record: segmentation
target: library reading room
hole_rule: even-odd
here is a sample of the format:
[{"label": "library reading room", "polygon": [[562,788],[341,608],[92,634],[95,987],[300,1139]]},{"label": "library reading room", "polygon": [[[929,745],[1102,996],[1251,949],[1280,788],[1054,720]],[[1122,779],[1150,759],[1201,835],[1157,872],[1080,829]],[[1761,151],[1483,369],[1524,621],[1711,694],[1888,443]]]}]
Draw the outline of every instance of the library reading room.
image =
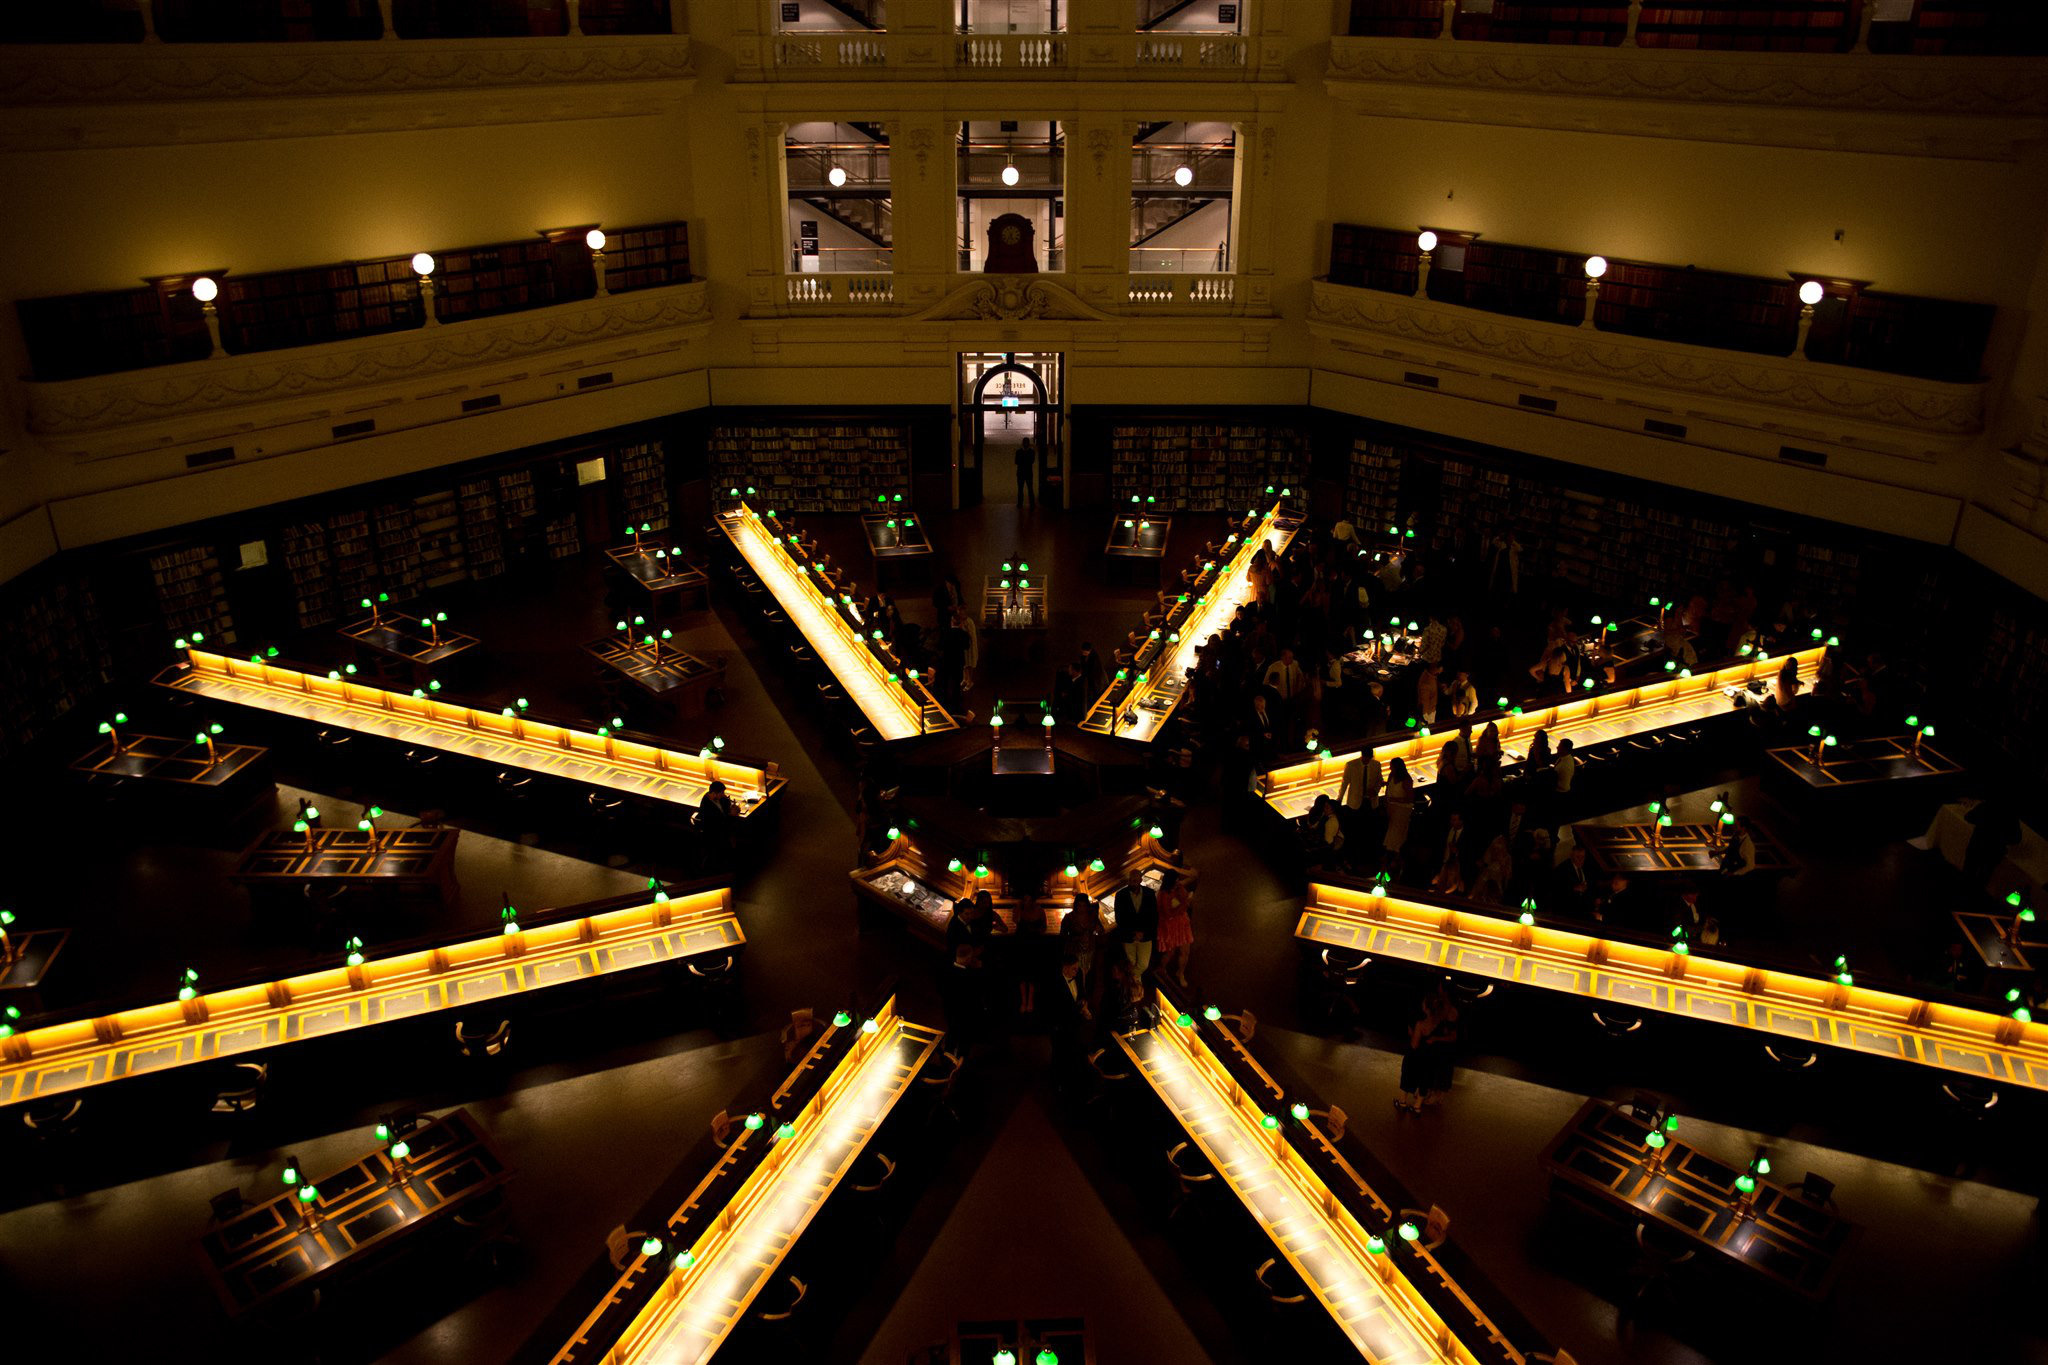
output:
[{"label": "library reading room", "polygon": [[18,0],[0,7],[0,357],[0,1360],[281,1365],[1728,1365],[2048,1362],[2040,1134],[2048,1128],[2048,319],[2048,15],[2033,0]]}]

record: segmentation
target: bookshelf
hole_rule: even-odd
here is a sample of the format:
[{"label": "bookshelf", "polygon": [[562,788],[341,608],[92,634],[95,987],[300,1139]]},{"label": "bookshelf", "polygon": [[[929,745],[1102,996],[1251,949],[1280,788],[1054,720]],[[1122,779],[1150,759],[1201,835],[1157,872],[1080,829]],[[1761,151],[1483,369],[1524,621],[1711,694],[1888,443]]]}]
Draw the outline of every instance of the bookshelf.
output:
[{"label": "bookshelf", "polygon": [[333,562],[328,547],[328,527],[322,522],[312,521],[287,526],[281,535],[285,567],[295,588],[295,607],[300,627],[309,628],[333,622],[338,614]]},{"label": "bookshelf", "polygon": [[413,499],[416,542],[423,588],[430,591],[447,587],[469,578],[466,551],[456,493],[449,489],[431,491]]},{"label": "bookshelf", "polygon": [[226,597],[225,582],[217,554],[210,546],[198,545],[152,554],[147,562],[154,584],[159,613],[166,631],[173,636],[188,636],[195,631],[203,632],[208,641],[228,646],[236,642],[233,619]]},{"label": "bookshelf", "polygon": [[1856,38],[1855,0],[1689,0],[1679,5],[1644,4],[1637,23],[1637,46],[1700,50],[1828,53],[1846,51]]},{"label": "bookshelf", "polygon": [[1391,444],[1359,436],[1352,441],[1348,456],[1344,509],[1361,533],[1370,535],[1396,523],[1399,515],[1399,499],[1403,460],[1402,450]]},{"label": "bookshelf", "polygon": [[1330,256],[1327,278],[1331,283],[1408,295],[1414,292],[1420,260],[1415,233],[1343,223],[1333,224]]},{"label": "bookshelf", "polygon": [[691,281],[687,223],[678,222],[609,230],[606,248],[607,288],[612,294]]},{"label": "bookshelf", "polygon": [[1457,301],[1469,307],[1508,315],[1577,325],[1583,319],[1585,290],[1584,255],[1494,243],[1480,239],[1469,244],[1461,276],[1462,292]]},{"label": "bookshelf", "polygon": [[1789,355],[1796,346],[1799,309],[1795,282],[1788,277],[1773,279],[1610,259],[1596,308],[1596,324],[1602,330],[1687,344],[1773,355]]},{"label": "bookshelf", "polygon": [[20,751],[48,732],[52,725],[89,700],[112,681],[113,663],[109,639],[94,596],[84,580],[67,575],[57,565],[45,564],[0,587],[0,618],[8,623],[10,648],[0,652],[0,758]]},{"label": "bookshelf", "polygon": [[1490,14],[1459,13],[1453,30],[1457,39],[1557,45],[1618,46],[1626,30],[1628,0],[1583,0],[1574,4],[1527,3],[1522,0],[1497,0]]},{"label": "bookshelf", "polygon": [[898,423],[719,426],[711,428],[706,443],[713,489],[756,487],[763,504],[794,513],[860,512],[872,506],[877,495],[910,492],[910,437],[908,427]]},{"label": "bookshelf", "polygon": [[1160,509],[1175,512],[1237,511],[1271,503],[1264,491],[1269,484],[1303,489],[1308,463],[1309,436],[1305,428],[1277,422],[1227,422],[1167,419],[1159,421],[1120,421],[1109,427],[1111,504],[1124,504],[1133,495],[1158,497]]},{"label": "bookshelf", "polygon": [[379,577],[379,591],[389,593],[394,602],[417,595],[423,580],[419,550],[418,529],[412,503],[385,503],[375,508],[374,519],[376,558]]},{"label": "bookshelf", "polygon": [[336,513],[328,519],[329,549],[333,566],[335,598],[340,611],[352,610],[363,596],[369,595],[376,572],[376,559],[371,542],[368,513],[360,509]]},{"label": "bookshelf", "polygon": [[666,530],[670,523],[670,504],[666,451],[662,442],[655,440],[623,445],[615,450],[621,478],[622,519],[626,525],[636,527],[645,524],[655,531]]},{"label": "bookshelf", "polygon": [[57,380],[204,359],[211,347],[199,304],[187,293],[171,296],[150,288],[19,300],[15,305],[34,376],[40,380]]},{"label": "bookshelf", "polygon": [[573,557],[581,553],[582,545],[577,516],[571,512],[545,522],[545,541],[549,558],[559,560]]},{"label": "bookshelf", "polygon": [[219,309],[224,349],[234,353],[274,350],[416,327],[421,324],[420,292],[408,257],[225,277],[221,282]]},{"label": "bookshelf", "polygon": [[488,580],[506,571],[506,549],[500,526],[500,503],[497,481],[488,476],[462,481],[457,490],[464,552],[471,579]]},{"label": "bookshelf", "polygon": [[557,290],[556,246],[542,239],[455,250],[438,259],[436,274],[437,313],[442,322],[513,312],[554,303],[567,294]]}]

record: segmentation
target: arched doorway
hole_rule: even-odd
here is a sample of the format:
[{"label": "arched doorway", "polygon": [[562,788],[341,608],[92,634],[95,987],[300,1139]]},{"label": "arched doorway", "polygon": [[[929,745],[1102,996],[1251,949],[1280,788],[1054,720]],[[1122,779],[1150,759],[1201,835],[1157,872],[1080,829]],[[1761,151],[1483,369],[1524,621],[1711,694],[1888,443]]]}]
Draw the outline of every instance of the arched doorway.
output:
[{"label": "arched doorway", "polygon": [[959,500],[962,507],[986,501],[1004,503],[1020,501],[1015,456],[1024,439],[1029,436],[1038,454],[1031,477],[1031,501],[1059,503],[1062,470],[1058,388],[1059,354],[1003,353],[968,354],[962,356],[962,379]]}]

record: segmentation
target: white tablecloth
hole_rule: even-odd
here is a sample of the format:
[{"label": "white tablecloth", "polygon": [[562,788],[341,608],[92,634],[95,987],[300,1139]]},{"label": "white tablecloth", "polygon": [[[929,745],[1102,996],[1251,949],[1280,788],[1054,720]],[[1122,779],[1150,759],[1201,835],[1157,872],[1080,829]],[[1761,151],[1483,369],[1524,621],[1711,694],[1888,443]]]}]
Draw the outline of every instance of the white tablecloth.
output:
[{"label": "white tablecloth", "polygon": [[[2007,855],[1992,873],[1987,889],[1999,897],[2016,889],[2039,898],[2048,884],[2048,841],[2030,827],[2021,824],[2019,841],[2008,850]],[[1960,870],[1975,827],[1965,818],[1978,802],[1966,800],[1940,806],[1926,833],[1911,842],[1914,847],[1939,851],[1950,865]]]}]

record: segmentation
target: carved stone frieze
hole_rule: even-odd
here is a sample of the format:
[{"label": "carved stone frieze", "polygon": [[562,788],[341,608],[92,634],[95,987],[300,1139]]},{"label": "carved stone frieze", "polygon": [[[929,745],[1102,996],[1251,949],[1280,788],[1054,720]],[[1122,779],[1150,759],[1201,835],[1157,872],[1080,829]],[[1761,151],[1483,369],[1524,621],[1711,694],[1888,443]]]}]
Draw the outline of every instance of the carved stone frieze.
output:
[{"label": "carved stone frieze", "polygon": [[[195,142],[444,126],[619,116],[670,109],[690,90],[696,76],[687,36],[246,44],[229,45],[21,46],[0,49],[0,150]],[[240,102],[261,100],[260,115]]]},{"label": "carved stone frieze", "polygon": [[1117,321],[1119,317],[1092,306],[1062,285],[1031,275],[984,275],[964,285],[914,317],[924,321],[965,320],[1062,320]]},{"label": "carved stone frieze", "polygon": [[608,340],[667,345],[673,340],[660,334],[711,320],[705,285],[698,282],[527,311],[504,318],[455,322],[432,328],[248,356],[230,356],[121,374],[47,383],[23,383],[31,431],[52,435],[83,433],[273,401],[345,394],[350,390],[547,353]]},{"label": "carved stone frieze", "polygon": [[1987,385],[1952,384],[1779,358],[1718,351],[1567,326],[1518,320],[1457,306],[1318,281],[1312,286],[1310,328],[1325,334],[1337,328],[1343,340],[1360,348],[1411,357],[1421,348],[1435,349],[1469,369],[1472,358],[1660,393],[1668,398],[1778,408],[1801,417],[1853,421],[1941,437],[1964,437],[1983,430]]},{"label": "carved stone frieze", "polygon": [[1362,112],[1709,140],[1736,140],[1920,154],[2009,159],[2019,141],[2048,136],[2048,90],[2036,63],[2023,59],[1681,51],[1664,49],[1557,47],[1342,36],[1332,41],[1328,80],[1333,94]]}]

